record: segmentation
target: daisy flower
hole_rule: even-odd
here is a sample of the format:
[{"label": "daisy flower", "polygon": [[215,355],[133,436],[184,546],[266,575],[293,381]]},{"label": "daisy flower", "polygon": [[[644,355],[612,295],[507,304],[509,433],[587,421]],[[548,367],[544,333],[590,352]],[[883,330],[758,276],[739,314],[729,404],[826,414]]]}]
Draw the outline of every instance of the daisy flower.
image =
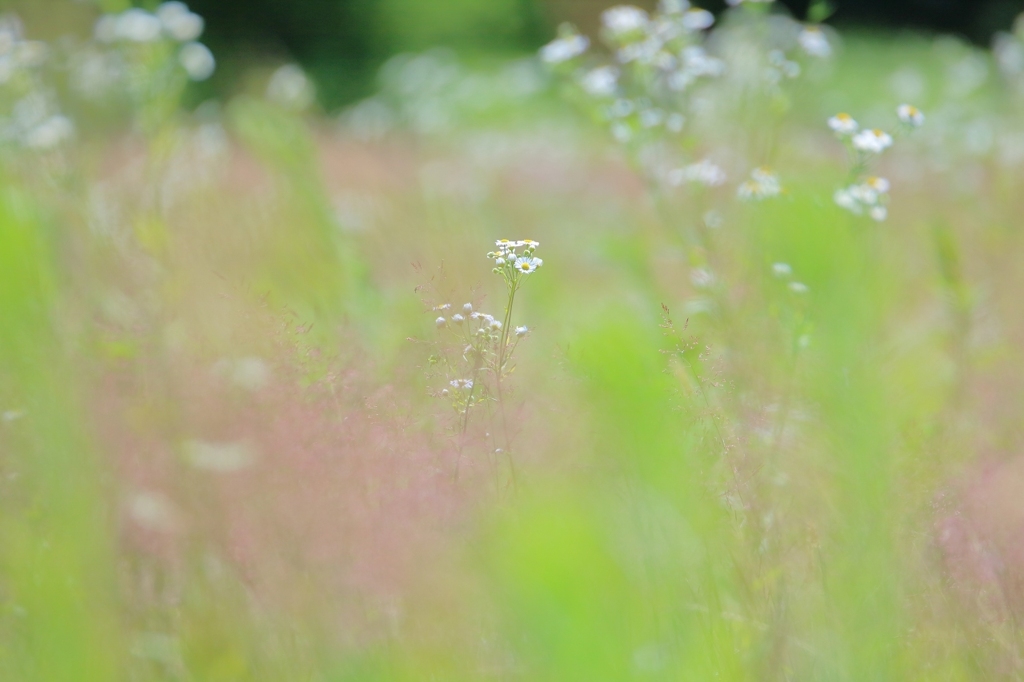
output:
[{"label": "daisy flower", "polygon": [[901,104],[897,110],[897,116],[901,122],[915,128],[921,126],[924,122],[924,114],[918,108],[908,104]]},{"label": "daisy flower", "polygon": [[841,137],[849,136],[854,134],[858,131],[859,127],[858,123],[849,115],[845,113],[839,113],[828,120],[829,127]]},{"label": "daisy flower", "polygon": [[524,274],[529,274],[533,272],[538,268],[542,266],[543,262],[541,259],[534,257],[520,257],[516,259],[514,266],[518,271]]},{"label": "daisy flower", "polygon": [[879,154],[892,145],[893,139],[889,134],[878,129],[873,129],[869,130],[864,130],[854,136],[852,140],[853,146],[860,151],[876,154]]}]

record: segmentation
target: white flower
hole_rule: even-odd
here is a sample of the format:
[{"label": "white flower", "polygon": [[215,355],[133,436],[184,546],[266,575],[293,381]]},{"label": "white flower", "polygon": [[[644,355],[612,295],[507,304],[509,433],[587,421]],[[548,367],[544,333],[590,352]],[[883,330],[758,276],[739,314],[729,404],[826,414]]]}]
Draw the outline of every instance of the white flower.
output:
[{"label": "white flower", "polygon": [[893,141],[892,137],[887,133],[878,129],[864,130],[854,136],[852,140],[853,146],[857,149],[864,152],[879,154],[892,145]]},{"label": "white flower", "polygon": [[836,191],[833,198],[835,203],[839,206],[854,213],[859,214],[863,211],[859,201],[849,189],[841,189]]},{"label": "white flower", "polygon": [[777,175],[770,168],[762,167],[751,172],[751,180],[744,182],[738,189],[738,197],[743,200],[761,200],[776,196],[781,193],[782,188]]},{"label": "white flower", "polygon": [[530,274],[543,265],[542,259],[534,257],[520,257],[516,259],[514,266],[518,271],[524,274]]},{"label": "white flower", "polygon": [[849,136],[855,134],[859,129],[858,123],[849,115],[845,113],[839,113],[828,120],[829,127],[840,136]]},{"label": "white flower", "polygon": [[446,318],[442,316],[443,317],[437,317],[435,321],[436,326],[439,328],[446,326],[447,322]]},{"label": "white flower", "polygon": [[204,20],[198,15],[190,11],[185,3],[176,1],[162,3],[157,9],[156,15],[162,24],[165,31],[170,37],[179,42],[191,42],[199,38],[204,29]]},{"label": "white flower", "polygon": [[798,37],[798,41],[802,49],[809,55],[814,57],[825,58],[829,57],[832,53],[832,48],[824,32],[819,27],[813,26],[807,26],[801,32]]},{"label": "white flower", "polygon": [[777,262],[772,265],[772,269],[775,276],[785,278],[792,276],[792,268],[789,264],[782,262]]},{"label": "white flower", "polygon": [[437,311],[449,310],[452,307],[450,303],[446,303],[434,307],[434,310]]},{"label": "white flower", "polygon": [[500,239],[495,241],[495,246],[499,249],[500,253],[496,255],[505,255],[514,251],[516,245],[513,240],[505,239]]},{"label": "white flower", "polygon": [[628,5],[621,5],[605,10],[601,16],[602,23],[610,37],[615,38],[639,33],[646,30],[650,22],[647,12],[637,7]]},{"label": "white flower", "polygon": [[584,75],[580,80],[581,87],[589,94],[595,97],[611,97],[617,92],[619,72],[615,67],[609,66],[603,66],[591,70]]},{"label": "white flower", "polygon": [[465,303],[463,307],[463,309],[464,313],[469,314],[473,313],[473,305],[470,303]]},{"label": "white flower", "polygon": [[152,42],[160,38],[162,27],[160,20],[154,15],[142,9],[134,8],[126,11],[118,16],[115,31],[116,38],[133,42]]},{"label": "white flower", "polygon": [[900,121],[914,127],[920,127],[924,122],[924,114],[917,108],[908,104],[901,104],[897,110],[897,114]]},{"label": "white flower", "polygon": [[887,194],[891,186],[888,179],[880,177],[873,176],[866,179],[864,184],[879,194]]},{"label": "white flower", "polygon": [[725,64],[722,60],[708,55],[705,49],[699,46],[688,46],[682,50],[681,56],[685,67],[685,71],[694,77],[706,76],[717,77],[722,75],[725,70]]},{"label": "white flower", "polygon": [[185,70],[190,79],[194,81],[202,81],[208,79],[213,73],[217,64],[212,53],[205,45],[195,42],[184,44],[179,54],[179,61]]},{"label": "white flower", "polygon": [[665,117],[664,111],[656,108],[651,108],[642,110],[639,116],[641,125],[646,128],[652,128],[661,124]]},{"label": "white flower", "polygon": [[712,26],[715,20],[714,16],[706,10],[697,8],[693,8],[688,10],[683,14],[682,23],[685,28],[692,31],[696,31],[706,29]]},{"label": "white flower", "polygon": [[463,315],[457,313],[452,316],[451,321],[456,324],[462,324],[465,319]]},{"label": "white flower", "polygon": [[710,161],[705,159],[693,164],[669,172],[668,179],[671,184],[679,186],[683,181],[701,184],[712,187],[722,185],[726,180],[726,174],[721,168]]},{"label": "white flower", "polygon": [[488,325],[491,330],[496,331],[502,329],[503,323],[493,318],[489,320]]},{"label": "white flower", "polygon": [[51,149],[70,139],[74,134],[74,127],[70,119],[61,115],[55,115],[48,118],[24,134],[23,143],[29,148],[44,150]]},{"label": "white flower", "polygon": [[515,329],[515,333],[517,337],[521,337],[526,335],[529,331],[528,326],[517,326]]},{"label": "white flower", "polygon": [[800,282],[791,282],[788,286],[791,291],[798,294],[804,294],[808,292],[809,288],[804,284]]},{"label": "white flower", "polygon": [[456,379],[450,381],[450,385],[454,388],[458,390],[471,390],[474,384],[473,380],[469,379]]},{"label": "white flower", "polygon": [[95,23],[93,31],[94,38],[99,42],[104,43],[112,43],[118,39],[119,27],[119,16],[111,14],[107,14],[101,16]]},{"label": "white flower", "polygon": [[528,249],[535,250],[540,246],[540,243],[531,239],[524,239],[516,242],[517,247],[524,247]]},{"label": "white flower", "polygon": [[690,9],[690,2],[687,0],[660,0],[659,5],[659,11],[663,14],[678,14]]},{"label": "white flower", "polygon": [[890,188],[890,183],[887,179],[878,177],[869,177],[862,183],[838,190],[834,195],[834,200],[837,205],[857,215],[861,215],[866,210],[871,217],[879,221],[884,220],[888,212],[883,202],[888,201],[886,196]]},{"label": "white flower", "polygon": [[294,64],[287,64],[276,69],[269,79],[266,90],[267,99],[293,111],[305,111],[314,103],[316,96],[316,89],[312,82],[301,68]]},{"label": "white flower", "polygon": [[540,51],[541,59],[547,64],[559,64],[574,58],[584,53],[589,48],[589,38],[575,33],[567,33],[544,46]]}]

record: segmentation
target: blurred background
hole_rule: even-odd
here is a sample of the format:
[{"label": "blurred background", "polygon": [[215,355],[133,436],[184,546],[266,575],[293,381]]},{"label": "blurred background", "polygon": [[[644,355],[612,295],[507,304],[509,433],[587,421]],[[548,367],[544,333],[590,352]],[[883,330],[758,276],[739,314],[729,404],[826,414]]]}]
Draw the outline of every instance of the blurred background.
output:
[{"label": "blurred background", "polygon": [[[439,46],[455,48],[463,58],[492,58],[498,55],[531,53],[551,38],[560,22],[570,21],[591,35],[596,31],[600,11],[616,3],[607,0],[335,0],[197,0],[189,5],[208,22],[205,39],[221,63],[216,76],[200,90],[206,96],[231,94],[239,88],[242,74],[255,63],[295,60],[316,79],[321,103],[329,112],[373,93],[376,70],[391,55]],[[877,29],[894,32],[910,29],[957,34],[977,44],[988,45],[994,32],[1009,30],[1015,16],[1024,9],[1024,0],[834,0],[830,23],[844,30]],[[73,12],[60,0],[1,0],[0,9],[13,10],[23,17],[31,34],[50,39],[62,31],[87,31],[98,5],[107,11],[120,11],[132,4],[125,0],[82,1]],[[782,2],[797,19],[804,19],[812,0],[786,0]],[[725,0],[710,0],[700,5],[717,13],[725,9]],[[653,10],[656,0],[636,0],[635,5]]]}]

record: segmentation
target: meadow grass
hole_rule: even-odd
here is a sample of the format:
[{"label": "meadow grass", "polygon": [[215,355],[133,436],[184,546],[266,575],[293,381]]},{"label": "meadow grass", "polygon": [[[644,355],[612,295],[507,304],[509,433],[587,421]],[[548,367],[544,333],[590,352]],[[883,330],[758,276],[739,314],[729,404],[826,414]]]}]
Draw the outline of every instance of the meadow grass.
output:
[{"label": "meadow grass", "polygon": [[[333,120],[254,92],[190,114],[175,111],[162,93],[119,104],[124,124],[43,150],[13,150],[3,163],[0,220],[0,676],[5,680],[1017,680],[1024,672],[1021,442],[1019,169],[1024,160],[1016,83],[983,52],[945,37],[849,35],[831,61],[811,64],[783,91],[741,93],[727,116],[694,116],[682,150],[716,156],[729,180],[703,189],[667,184],[647,149],[613,140],[599,110],[531,60],[472,68],[442,50],[398,58],[381,73],[381,93]],[[890,124],[908,89],[928,119],[872,164],[892,184],[885,223],[843,209],[832,197],[851,181],[848,155],[826,122],[841,110],[872,126]],[[501,238],[538,240],[545,264],[519,289],[517,274],[485,256]],[[736,187],[767,162],[780,185],[777,195],[741,202]],[[485,310],[503,323],[475,341],[452,316]]]}]

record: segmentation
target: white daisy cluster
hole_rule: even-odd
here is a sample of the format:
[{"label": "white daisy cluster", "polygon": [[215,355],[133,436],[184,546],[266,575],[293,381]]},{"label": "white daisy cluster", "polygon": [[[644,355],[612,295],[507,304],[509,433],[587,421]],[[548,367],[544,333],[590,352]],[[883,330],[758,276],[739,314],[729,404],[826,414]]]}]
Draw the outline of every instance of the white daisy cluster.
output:
[{"label": "white daisy cluster", "polygon": [[107,14],[99,18],[94,27],[94,35],[97,42],[124,50],[146,45],[176,45],[176,61],[191,80],[198,81],[206,80],[214,73],[216,62],[213,53],[198,40],[206,26],[202,17],[190,11],[185,3],[173,0],[160,4],[153,13],[136,7],[117,14]]},{"label": "white daisy cluster", "polygon": [[837,205],[857,215],[867,214],[873,219],[879,222],[884,221],[888,215],[887,203],[890,184],[886,178],[871,176],[861,183],[837,190],[834,196],[834,200]]},{"label": "white daisy cluster", "polygon": [[495,262],[494,273],[503,275],[508,282],[517,286],[521,278],[534,272],[543,265],[543,260],[533,255],[540,244],[531,239],[519,240],[500,239],[495,242],[496,250],[488,253],[487,257]]},{"label": "white daisy cluster", "polygon": [[759,201],[777,196],[782,193],[782,186],[778,176],[772,169],[765,167],[753,169],[750,179],[741,184],[737,191],[738,198],[745,201]]},{"label": "white daisy cluster", "polygon": [[[892,146],[894,142],[894,136],[880,129],[861,129],[857,121],[847,114],[841,113],[828,119],[828,125],[847,148],[853,165],[851,175],[855,179],[853,183],[836,191],[833,198],[837,205],[857,215],[867,215],[880,223],[887,218],[890,183],[886,178],[865,175],[871,160]],[[909,132],[924,124],[924,114],[917,108],[907,103],[898,107],[896,112],[900,127],[899,132]]]},{"label": "white daisy cluster", "polygon": [[562,64],[578,57],[587,52],[590,42],[587,37],[579,34],[575,28],[569,24],[562,24],[559,28],[559,37],[542,48],[540,54],[543,61],[550,65]]},{"label": "white daisy cluster", "polygon": [[719,186],[725,183],[727,178],[725,171],[717,165],[706,159],[668,172],[666,179],[672,186],[681,186],[684,182],[713,187]]}]

